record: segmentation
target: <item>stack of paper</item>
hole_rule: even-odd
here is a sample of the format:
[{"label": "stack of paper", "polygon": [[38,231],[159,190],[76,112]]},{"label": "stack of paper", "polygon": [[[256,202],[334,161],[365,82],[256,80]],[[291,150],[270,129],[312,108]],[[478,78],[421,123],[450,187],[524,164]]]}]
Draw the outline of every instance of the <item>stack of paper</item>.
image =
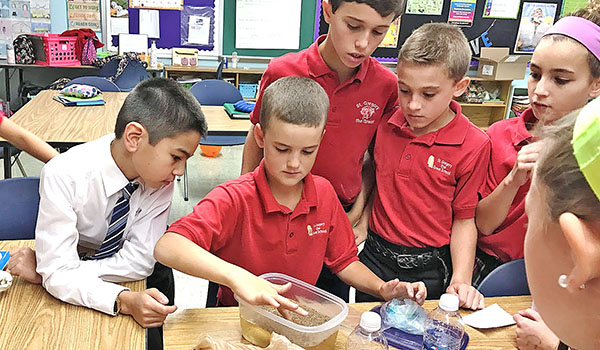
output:
[{"label": "stack of paper", "polygon": [[85,106],[104,105],[105,103],[101,95],[96,96],[91,98],[81,98],[69,96],[61,95],[56,95],[53,99],[61,103],[66,106]]}]

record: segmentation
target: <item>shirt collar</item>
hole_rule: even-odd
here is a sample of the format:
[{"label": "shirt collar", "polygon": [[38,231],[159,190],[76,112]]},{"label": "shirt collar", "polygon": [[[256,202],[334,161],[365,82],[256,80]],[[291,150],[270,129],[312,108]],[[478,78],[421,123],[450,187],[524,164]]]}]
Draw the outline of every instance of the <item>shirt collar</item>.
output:
[{"label": "shirt collar", "polygon": [[[109,197],[122,190],[129,182],[129,181],[118,167],[111,153],[110,146],[113,141],[115,141],[115,134],[110,134],[103,137],[99,140],[101,149],[99,153],[100,158],[98,164],[100,164],[100,171],[106,196]],[[140,182],[136,179],[134,182]]]},{"label": "shirt collar", "polygon": [[535,123],[537,119],[533,113],[533,111],[531,108],[527,108],[518,118],[517,126],[512,136],[512,142],[515,147],[525,142],[529,142],[532,138],[531,134],[527,128],[527,125]]},{"label": "shirt collar", "polygon": [[[278,203],[274,197],[267,181],[265,168],[263,159],[259,165],[254,171],[253,176],[255,180],[259,197],[264,206],[266,212],[270,213],[279,211],[285,214],[293,213],[288,208]],[[295,215],[307,213],[311,207],[315,207],[317,204],[317,194],[313,176],[310,172],[304,179],[304,183],[301,198],[293,212]]]},{"label": "shirt collar", "polygon": [[[468,119],[462,116],[462,110],[460,104],[452,99],[449,106],[451,110],[455,113],[455,117],[446,125],[438,130],[418,137],[418,141],[427,145],[430,146],[434,143],[449,145],[461,145],[464,141],[469,127],[469,123]],[[400,129],[400,132],[412,138],[417,138],[410,128],[402,111],[399,107],[389,120],[388,123]]]},{"label": "shirt collar", "polygon": [[[319,48],[319,44],[325,41],[326,35],[320,35],[317,39],[307,50],[307,61],[309,70],[309,74],[313,77],[317,77],[329,74],[334,73],[330,67],[326,63],[323,59],[320,53]],[[358,71],[352,79],[349,79],[349,82],[352,82],[358,79],[361,83],[365,79],[368,69],[370,65],[370,57],[367,57],[364,61],[360,66]]]}]

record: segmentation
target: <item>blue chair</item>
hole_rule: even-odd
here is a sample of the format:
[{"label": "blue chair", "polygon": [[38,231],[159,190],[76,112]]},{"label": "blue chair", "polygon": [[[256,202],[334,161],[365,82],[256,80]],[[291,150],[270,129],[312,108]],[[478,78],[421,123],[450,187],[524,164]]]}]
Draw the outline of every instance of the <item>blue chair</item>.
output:
[{"label": "blue chair", "polygon": [[518,259],[501,265],[495,269],[487,276],[484,279],[479,286],[478,290],[486,297],[516,296],[523,295],[530,295],[526,274],[524,259]]},{"label": "blue chair", "polygon": [[16,240],[33,239],[35,236],[35,228],[37,220],[38,210],[40,198],[39,195],[39,178],[35,177],[27,177],[23,178],[15,178],[0,180],[0,240]]},{"label": "blue chair", "polygon": [[[214,79],[200,81],[196,83],[190,88],[190,92],[194,95],[201,105],[214,106],[223,106],[224,103],[234,103],[243,99],[238,89],[230,83],[223,80]],[[208,135],[200,140],[200,145],[211,146],[225,146],[244,145],[247,136]],[[188,191],[187,168],[184,175],[184,201],[189,200]]]},{"label": "blue chair", "polygon": [[190,92],[194,95],[201,105],[221,106],[225,103],[234,103],[243,99],[241,94],[237,88],[230,83],[223,80],[213,79],[203,80],[196,83],[190,88]]},{"label": "blue chair", "polygon": [[68,86],[75,84],[81,84],[93,86],[99,89],[103,92],[121,92],[120,88],[116,84],[109,80],[105,78],[96,76],[84,76],[82,77],[78,77],[70,81],[70,82],[65,85]]},{"label": "blue chair", "polygon": [[[131,91],[138,83],[148,79],[149,76],[147,71],[139,61],[130,60],[120,76],[113,82],[118,86],[121,91]],[[116,74],[120,59],[116,58],[108,62],[100,69],[99,76],[107,78]]]}]

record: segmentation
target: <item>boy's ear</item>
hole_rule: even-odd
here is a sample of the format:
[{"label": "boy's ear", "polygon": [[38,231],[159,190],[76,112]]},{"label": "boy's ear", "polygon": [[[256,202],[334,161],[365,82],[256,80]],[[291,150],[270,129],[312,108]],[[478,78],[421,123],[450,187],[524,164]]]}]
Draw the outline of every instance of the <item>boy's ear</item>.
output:
[{"label": "boy's ear", "polygon": [[331,5],[329,1],[330,0],[322,0],[322,5],[324,20],[325,18],[326,23],[330,24],[330,20],[333,14],[332,6]]},{"label": "boy's ear", "polygon": [[137,151],[141,141],[143,138],[145,133],[145,129],[141,123],[135,122],[131,122],[126,125],[122,138],[124,145],[127,151],[131,153]]},{"label": "boy's ear", "polygon": [[470,82],[470,78],[467,77],[463,77],[462,79],[455,83],[454,89],[455,89],[453,96],[455,97],[459,97],[460,96],[464,93]]},{"label": "boy's ear", "polygon": [[592,80],[591,87],[589,95],[590,98],[594,98],[600,95],[600,77]]},{"label": "boy's ear", "polygon": [[567,288],[571,293],[580,290],[580,287],[593,280],[600,278],[600,229],[592,226],[575,215],[569,212],[565,212],[559,216],[559,225],[568,243],[571,250],[571,254],[574,258],[575,266],[568,276],[568,284]]},{"label": "boy's ear", "polygon": [[262,129],[262,126],[258,123],[254,125],[254,130],[253,134],[256,142],[259,147],[264,149],[264,133]]}]

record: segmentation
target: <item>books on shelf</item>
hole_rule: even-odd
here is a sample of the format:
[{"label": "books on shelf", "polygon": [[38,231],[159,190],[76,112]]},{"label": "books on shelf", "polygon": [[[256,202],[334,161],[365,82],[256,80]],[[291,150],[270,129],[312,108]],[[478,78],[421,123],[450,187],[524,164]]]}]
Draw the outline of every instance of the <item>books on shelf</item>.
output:
[{"label": "books on shelf", "polygon": [[81,98],[70,96],[61,95],[57,95],[52,98],[66,106],[89,106],[104,105],[105,103],[101,95],[96,96],[91,98]]}]

